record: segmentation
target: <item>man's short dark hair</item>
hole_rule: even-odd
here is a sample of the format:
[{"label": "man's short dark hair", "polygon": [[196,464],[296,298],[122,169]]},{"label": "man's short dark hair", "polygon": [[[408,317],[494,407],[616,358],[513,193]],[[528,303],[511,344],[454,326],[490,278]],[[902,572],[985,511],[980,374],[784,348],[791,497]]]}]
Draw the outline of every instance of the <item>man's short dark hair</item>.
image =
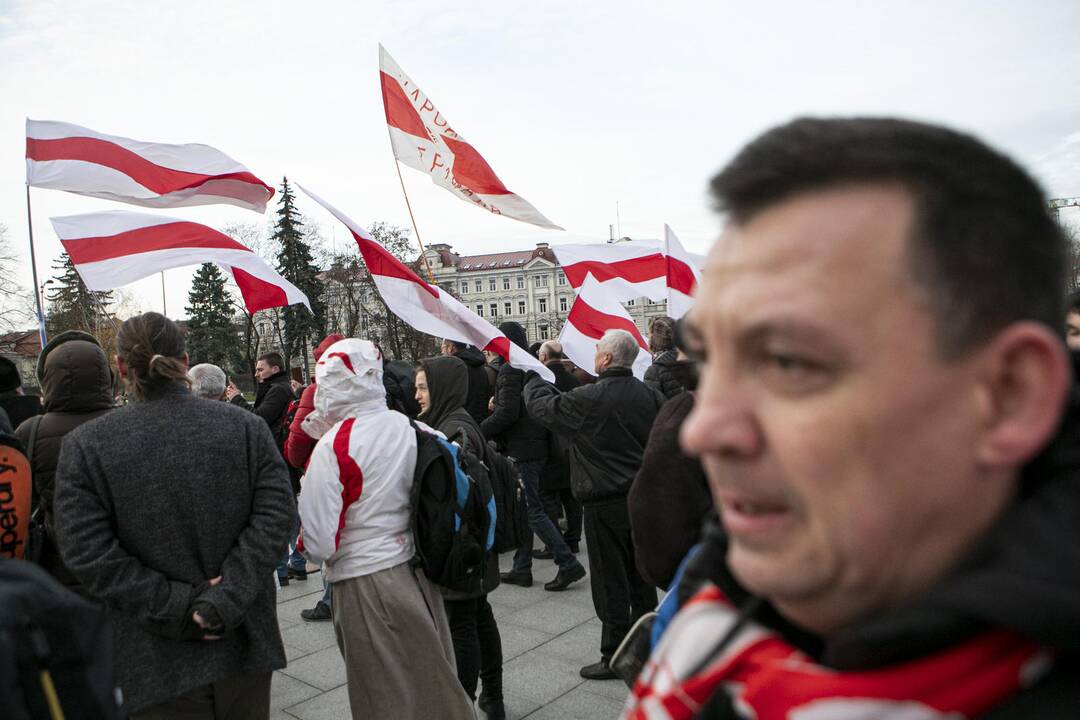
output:
[{"label": "man's short dark hair", "polygon": [[712,180],[711,187],[720,211],[729,213],[732,220],[741,225],[763,210],[802,193],[855,184],[898,184],[912,195],[915,211],[911,238],[907,251],[909,269],[915,283],[927,291],[935,319],[938,349],[943,358],[956,358],[984,342],[1011,322],[1032,319],[1056,330],[1062,321],[1066,243],[1064,232],[1048,212],[1040,187],[1013,161],[973,137],[941,127],[897,119],[877,118],[826,119],[802,118],[770,130],[751,142]]},{"label": "man's short dark hair", "polygon": [[271,351],[258,356],[257,361],[264,361],[269,367],[277,367],[282,370],[286,369],[281,353]]},{"label": "man's short dark hair", "polygon": [[447,342],[451,345],[455,354],[458,354],[466,350],[468,346],[466,343],[455,341],[448,340]]}]

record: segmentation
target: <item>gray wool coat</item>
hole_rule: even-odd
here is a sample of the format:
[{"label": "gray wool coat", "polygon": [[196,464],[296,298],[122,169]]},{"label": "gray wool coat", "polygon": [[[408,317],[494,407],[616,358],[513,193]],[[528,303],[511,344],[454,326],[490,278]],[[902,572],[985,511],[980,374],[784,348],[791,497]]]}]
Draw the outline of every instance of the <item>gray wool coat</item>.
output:
[{"label": "gray wool coat", "polygon": [[[107,604],[114,635],[117,682],[124,694],[126,712],[131,713],[231,675],[279,670],[286,662],[275,610],[274,570],[286,548],[295,508],[287,470],[264,419],[229,404],[196,398],[178,383],[148,400],[132,403],[78,427],[64,438],[55,481],[54,511],[57,540],[65,563],[90,594]],[[196,597],[210,601],[228,627],[221,640],[180,640],[181,624]],[[209,588],[209,578],[222,576],[221,584]]]}]

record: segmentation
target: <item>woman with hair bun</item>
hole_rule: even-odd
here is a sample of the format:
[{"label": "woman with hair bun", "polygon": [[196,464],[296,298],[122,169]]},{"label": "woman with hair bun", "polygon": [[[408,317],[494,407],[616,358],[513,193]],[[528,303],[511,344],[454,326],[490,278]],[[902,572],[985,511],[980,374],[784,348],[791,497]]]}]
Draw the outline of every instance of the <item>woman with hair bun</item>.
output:
[{"label": "woman with hair bun", "polygon": [[184,338],[177,325],[158,313],[146,313],[123,322],[117,338],[117,367],[133,402],[81,426],[65,437],[54,482],[57,540],[64,561],[89,594],[106,605],[113,630],[117,680],[131,718],[184,717],[267,718],[272,671],[286,664],[276,616],[273,571],[286,546],[294,512],[288,473],[264,420],[231,404],[206,402],[189,392]]}]

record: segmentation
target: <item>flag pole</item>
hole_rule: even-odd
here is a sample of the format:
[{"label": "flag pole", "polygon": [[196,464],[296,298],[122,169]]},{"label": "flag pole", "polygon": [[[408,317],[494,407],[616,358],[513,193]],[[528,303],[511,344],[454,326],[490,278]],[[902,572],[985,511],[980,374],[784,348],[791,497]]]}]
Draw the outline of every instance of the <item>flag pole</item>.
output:
[{"label": "flag pole", "polygon": [[167,317],[166,301],[165,280],[164,275],[164,271],[160,271],[162,291],[163,311],[163,316]]},{"label": "flag pole", "polygon": [[407,207],[419,247],[420,247],[421,258],[423,262],[429,282],[434,286],[435,282],[432,271],[426,257],[425,251],[416,223],[400,170],[400,165],[395,155],[395,165]]},{"label": "flag pole", "polygon": [[37,273],[35,252],[33,238],[32,219],[30,195],[30,186],[28,182],[26,185],[26,192],[28,227],[28,233],[30,248],[30,253],[32,272],[32,279],[34,286],[33,290],[34,294],[37,317],[39,325],[39,338],[42,349],[47,343],[47,338]]}]

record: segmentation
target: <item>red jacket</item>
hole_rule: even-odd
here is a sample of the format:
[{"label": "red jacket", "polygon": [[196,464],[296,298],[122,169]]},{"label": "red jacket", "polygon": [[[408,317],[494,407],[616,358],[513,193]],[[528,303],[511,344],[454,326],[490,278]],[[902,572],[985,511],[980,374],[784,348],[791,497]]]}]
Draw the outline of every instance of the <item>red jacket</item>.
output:
[{"label": "red jacket", "polygon": [[302,422],[314,408],[316,385],[313,379],[310,385],[304,388],[299,403],[298,408],[289,427],[289,433],[285,441],[283,450],[286,461],[293,467],[303,470],[306,466],[317,440],[308,436],[302,428]]},{"label": "red jacket", "polygon": [[[284,458],[292,467],[305,470],[317,440],[307,435],[302,428],[302,422],[314,409],[316,386],[313,374],[310,385],[303,389],[297,410],[289,427],[289,432],[283,447]],[[327,336],[313,351],[314,359],[318,361],[327,348],[345,337],[340,334],[335,333]]]}]

